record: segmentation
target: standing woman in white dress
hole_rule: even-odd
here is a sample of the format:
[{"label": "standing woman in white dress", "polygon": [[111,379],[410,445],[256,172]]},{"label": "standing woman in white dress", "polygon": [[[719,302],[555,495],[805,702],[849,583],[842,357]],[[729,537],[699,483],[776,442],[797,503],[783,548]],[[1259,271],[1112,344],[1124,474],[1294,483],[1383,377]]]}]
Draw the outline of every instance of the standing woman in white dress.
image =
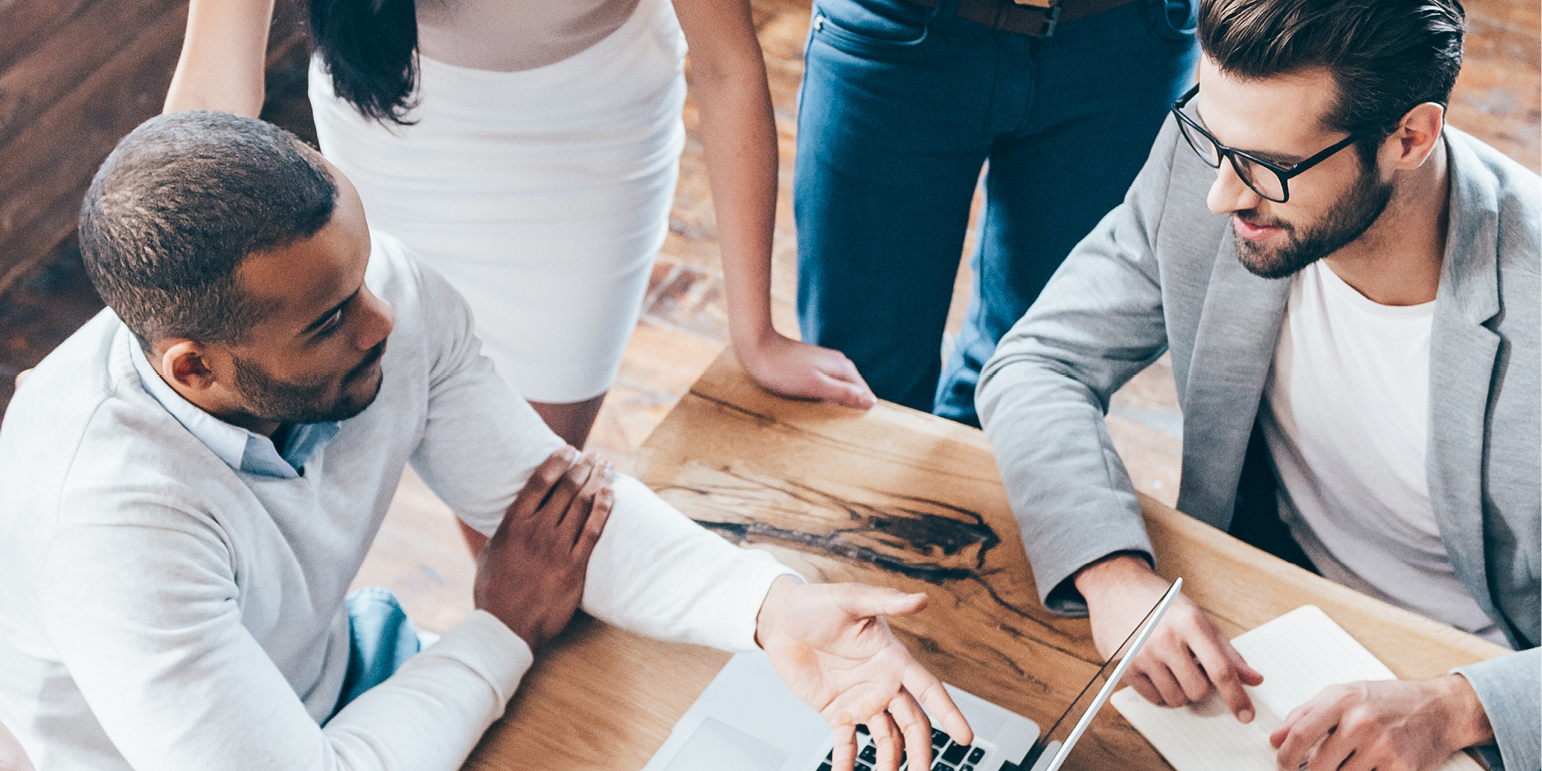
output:
[{"label": "standing woman in white dress", "polygon": [[[582,448],[639,314],[654,256],[664,241],[683,146],[684,56],[689,41],[694,88],[723,261],[731,339],[739,360],[758,382],[772,392],[866,408],[876,400],[845,355],[785,338],[772,328],[769,298],[778,155],[769,86],[746,0],[586,0],[309,0],[317,52],[310,72],[310,95],[322,151],[359,189],[372,227],[403,239],[468,297],[485,351],[500,373],[568,443]],[[185,41],[164,109],[214,109],[255,117],[262,106],[265,49],[274,0],[192,0]]]}]

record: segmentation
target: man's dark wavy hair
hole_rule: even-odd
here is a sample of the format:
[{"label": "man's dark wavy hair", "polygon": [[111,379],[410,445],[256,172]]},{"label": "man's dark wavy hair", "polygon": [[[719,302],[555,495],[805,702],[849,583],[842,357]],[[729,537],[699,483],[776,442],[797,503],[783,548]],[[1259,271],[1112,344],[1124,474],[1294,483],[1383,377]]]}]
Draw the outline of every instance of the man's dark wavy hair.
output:
[{"label": "man's dark wavy hair", "polygon": [[1260,79],[1296,73],[1322,67],[1331,73],[1339,89],[1335,107],[1324,119],[1329,128],[1346,132],[1381,128],[1356,144],[1363,163],[1373,164],[1376,150],[1411,108],[1426,101],[1446,105],[1461,66],[1465,17],[1459,0],[1202,0],[1198,15],[1198,36],[1204,53],[1226,74],[1249,79]]},{"label": "man's dark wavy hair", "polygon": [[268,309],[238,284],[237,269],[248,255],[285,247],[314,235],[332,219],[338,188],[317,152],[286,131],[268,123],[220,112],[189,111],[165,114],[146,121],[124,138],[100,167],[85,196],[79,222],[81,253],[89,276],[102,297],[147,348],[155,340],[173,338],[224,344],[241,343]]}]

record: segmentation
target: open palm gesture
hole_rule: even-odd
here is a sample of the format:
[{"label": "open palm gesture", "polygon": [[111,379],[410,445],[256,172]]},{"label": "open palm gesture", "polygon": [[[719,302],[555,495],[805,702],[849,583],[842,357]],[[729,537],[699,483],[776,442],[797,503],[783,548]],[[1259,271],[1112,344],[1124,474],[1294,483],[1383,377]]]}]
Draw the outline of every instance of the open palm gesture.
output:
[{"label": "open palm gesture", "polygon": [[973,742],[972,730],[937,678],[927,671],[892,633],[882,616],[916,613],[926,605],[926,596],[858,584],[805,584],[790,576],[778,579],[765,599],[757,624],[757,639],[776,671],[798,697],[818,710],[835,731],[833,761],[834,771],[852,771],[857,752],[856,725],[866,724],[878,749],[877,771],[896,771],[903,751],[909,749],[911,768],[924,769],[930,767],[931,725],[920,705],[925,704],[946,731],[962,744]]}]

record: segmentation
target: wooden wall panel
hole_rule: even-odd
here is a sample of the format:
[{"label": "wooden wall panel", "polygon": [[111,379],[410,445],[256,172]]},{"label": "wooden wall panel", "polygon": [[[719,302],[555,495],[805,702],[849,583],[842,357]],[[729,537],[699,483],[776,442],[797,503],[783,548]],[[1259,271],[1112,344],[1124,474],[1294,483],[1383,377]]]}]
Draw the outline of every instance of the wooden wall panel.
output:
[{"label": "wooden wall panel", "polygon": [[[0,296],[42,262],[74,231],[80,200],[98,166],[121,137],[160,110],[179,52],[186,19],[187,0],[15,0],[0,3],[0,191]],[[304,0],[279,0],[269,51],[269,67],[302,72],[309,47],[302,23]]]}]

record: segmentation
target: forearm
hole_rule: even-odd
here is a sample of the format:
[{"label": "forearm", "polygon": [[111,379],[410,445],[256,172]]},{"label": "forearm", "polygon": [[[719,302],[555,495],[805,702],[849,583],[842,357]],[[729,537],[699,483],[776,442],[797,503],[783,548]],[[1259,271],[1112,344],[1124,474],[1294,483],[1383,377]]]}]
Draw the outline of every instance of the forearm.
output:
[{"label": "forearm", "polygon": [[[1084,601],[1069,580],[1080,569],[1115,552],[1151,553],[1151,547],[1146,534],[1135,489],[1113,446],[1098,399],[1089,387],[1030,358],[994,370],[989,366],[976,400],[1019,527],[1043,602],[1054,612],[1078,614],[1085,612]],[[1012,352],[999,349],[992,365]]]},{"label": "forearm", "polygon": [[723,61],[693,61],[692,93],[699,111],[704,154],[721,250],[731,339],[736,350],[748,351],[773,332],[770,308],[772,242],[778,189],[778,159],[777,136],[764,65],[758,44],[753,44],[753,50],[735,51]]},{"label": "forearm", "polygon": [[[529,648],[491,614],[475,613],[450,630],[429,649],[410,658],[395,675],[361,695],[324,725],[323,733],[332,751],[344,758],[370,758],[378,755],[381,768],[459,769],[489,726],[502,715],[511,696],[533,661]],[[374,768],[373,762],[363,762],[359,767]]]},{"label": "forearm", "polygon": [[200,109],[223,111],[254,118],[259,115],[264,98],[265,57],[274,0],[192,0],[183,46],[163,108],[164,112]]},{"label": "forearm", "polygon": [[695,524],[635,479],[619,475],[615,484],[616,506],[590,559],[582,607],[591,614],[607,622],[655,638],[687,642],[735,651],[755,650],[756,617],[773,582],[780,576],[794,573],[763,552],[741,549]]}]

